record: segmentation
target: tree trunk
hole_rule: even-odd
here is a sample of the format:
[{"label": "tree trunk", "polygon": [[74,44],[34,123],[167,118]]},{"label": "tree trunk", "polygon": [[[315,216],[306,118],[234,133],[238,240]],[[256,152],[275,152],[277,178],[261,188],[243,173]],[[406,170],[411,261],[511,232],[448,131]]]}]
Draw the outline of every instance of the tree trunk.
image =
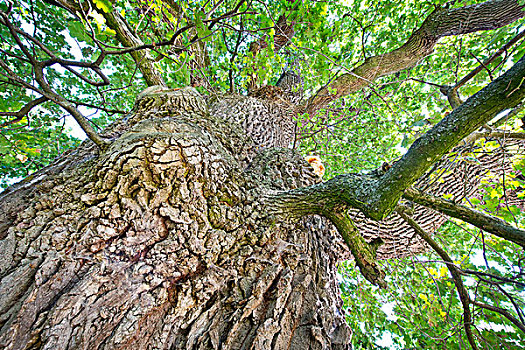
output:
[{"label": "tree trunk", "polygon": [[[102,137],[113,142],[100,153],[91,140],[0,195],[0,250],[5,258],[0,261],[0,348],[11,349],[231,349],[350,349],[350,331],[344,320],[336,275],[337,262],[352,258],[341,237],[345,237],[364,276],[373,283],[384,286],[384,273],[376,268],[375,258],[401,258],[425,249],[425,244],[396,213],[381,222],[370,220],[357,210],[342,206],[328,212],[329,201],[315,199],[326,183],[310,186],[321,181],[310,166],[296,151],[282,147],[294,142],[293,106],[279,95],[280,88],[270,87],[258,90],[258,98],[238,96],[213,96],[206,100],[193,89],[149,88],[138,97],[132,114],[111,126]],[[516,141],[477,158],[480,162],[472,164],[444,157],[434,168],[446,173],[441,184],[429,173],[417,181],[416,187],[436,196],[448,194],[457,202],[474,194],[481,178],[487,171],[510,171],[509,148],[522,155],[525,143]],[[447,218],[412,202],[413,216],[429,234],[439,227]],[[306,185],[311,202],[289,200]],[[428,206],[420,192],[412,189],[404,197]],[[338,228],[340,233],[324,218],[308,214],[312,212],[327,215]],[[365,180],[382,174],[344,175]]]},{"label": "tree trunk", "polygon": [[[319,180],[302,157],[290,149],[269,147],[261,150],[250,141],[258,137],[270,147],[291,141],[271,134],[290,128],[291,116],[272,102],[261,102],[253,98],[216,98],[206,101],[191,89],[154,91],[140,96],[133,114],[112,126],[105,136],[115,139],[109,148],[99,155],[91,142],[86,142],[48,167],[0,195],[0,313],[0,347],[7,349],[271,349],[348,349],[350,332],[342,314],[336,271],[337,261],[348,258],[348,253],[337,233],[324,218],[313,216],[298,219],[271,216],[264,200],[265,193],[310,185]],[[248,116],[273,113],[272,129],[267,125],[252,123]],[[228,117],[228,109],[234,109],[238,118]]]}]

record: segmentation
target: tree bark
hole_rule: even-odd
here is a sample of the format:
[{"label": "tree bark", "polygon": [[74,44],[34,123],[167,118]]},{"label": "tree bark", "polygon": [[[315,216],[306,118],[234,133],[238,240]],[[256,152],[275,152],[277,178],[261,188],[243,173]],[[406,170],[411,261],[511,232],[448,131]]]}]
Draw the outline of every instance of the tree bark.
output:
[{"label": "tree bark", "polygon": [[[375,258],[400,257],[424,250],[424,244],[395,215],[380,223],[365,218],[363,214],[337,204],[338,198],[310,191],[320,179],[296,151],[280,147],[293,141],[293,122],[288,105],[277,98],[266,100],[240,96],[217,96],[204,99],[194,90],[150,87],[138,97],[132,114],[111,126],[102,136],[114,142],[102,151],[89,141],[0,195],[0,248],[4,258],[0,262],[0,347],[7,349],[123,349],[132,346],[143,349],[305,349],[349,349],[350,333],[342,315],[336,272],[337,262],[352,257],[344,242],[349,245],[362,273],[373,283],[384,286],[384,273],[376,268]],[[482,173],[507,158],[504,148],[461,171],[461,162],[444,159],[439,167],[458,170],[445,177],[445,184],[437,185],[432,177],[420,179],[417,186],[434,195],[453,194],[457,201],[473,193]],[[413,217],[430,233],[447,219],[416,204]],[[285,200],[303,187],[314,201],[292,200],[292,206]],[[312,214],[322,214],[334,222],[340,233],[326,219]],[[373,175],[362,175],[360,181],[369,181]],[[469,174],[469,183],[456,178]]]},{"label": "tree bark", "polygon": [[329,84],[321,89],[309,99],[305,107],[306,111],[312,114],[329,103],[339,98],[360,90],[379,78],[414,66],[425,57],[432,53],[434,47],[441,38],[446,36],[459,35],[484,30],[490,30],[500,28],[525,16],[524,5],[518,0],[492,0],[483,3],[456,8],[439,7],[426,18],[419,29],[415,31],[403,45],[397,49],[387,53],[367,58],[364,62],[349,73],[342,74]]},{"label": "tree bark", "polygon": [[[351,257],[341,234],[366,278],[383,287],[385,277],[374,262],[377,257],[405,256],[424,247],[396,217],[377,223],[351,207],[361,209],[368,217],[382,219],[394,209],[405,190],[456,144],[504,107],[512,107],[523,100],[524,59],[520,61],[507,77],[499,78],[415,143],[405,157],[381,176],[348,174],[322,184],[314,172],[298,153],[285,148],[293,139],[293,105],[276,95],[280,89],[264,89],[268,97],[216,96],[205,100],[193,89],[166,89],[154,85],[138,97],[133,114],[108,128],[102,140],[113,140],[107,147],[98,148],[90,141],[0,195],[0,249],[5,257],[0,262],[0,347],[7,349],[239,349],[348,349],[351,333],[342,315],[336,273],[337,262]],[[316,108],[360,87],[364,76],[368,81],[407,67],[430,52],[439,37],[498,27],[524,16],[517,1],[503,0],[452,10],[436,10],[402,48],[380,57],[372,57],[351,76],[342,75],[332,83],[337,93],[313,96],[308,108]],[[140,67],[150,85],[163,83],[151,64]],[[445,219],[441,217],[425,220],[421,226],[435,230]],[[429,210],[415,206],[416,217],[428,217]],[[312,214],[324,215],[334,223],[339,232],[326,219]],[[141,44],[131,39],[129,46]]]},{"label": "tree bark", "polygon": [[[337,261],[350,257],[338,234],[326,220],[317,216],[274,219],[262,197],[268,191],[287,190],[312,184],[319,180],[307,163],[294,151],[281,148],[267,148],[258,152],[239,126],[228,124],[208,112],[207,102],[191,89],[141,95],[131,118],[113,125],[104,136],[115,140],[102,154],[90,141],[58,160],[51,166],[5,192],[0,198],[0,249],[4,255],[0,265],[0,347],[6,349],[149,349],[348,349],[350,331],[343,318],[336,276]],[[257,106],[256,99],[246,98],[250,104]]]}]

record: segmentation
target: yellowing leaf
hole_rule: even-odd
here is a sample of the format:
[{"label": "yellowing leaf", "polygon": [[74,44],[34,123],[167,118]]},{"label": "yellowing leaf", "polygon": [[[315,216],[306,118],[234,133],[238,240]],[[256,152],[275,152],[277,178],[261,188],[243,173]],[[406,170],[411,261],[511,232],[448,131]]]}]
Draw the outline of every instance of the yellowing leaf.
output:
[{"label": "yellowing leaf", "polygon": [[110,35],[114,36],[112,35],[116,35],[116,31],[112,30],[114,29],[106,28],[104,32],[104,34]]},{"label": "yellowing leaf", "polygon": [[325,5],[324,3],[321,9],[320,15],[322,16],[326,16],[328,12],[327,9],[328,11],[328,6],[325,2]]},{"label": "yellowing leaf", "polygon": [[446,276],[448,271],[448,268],[444,266],[440,268],[439,272],[439,276],[442,277]]},{"label": "yellowing leaf", "polygon": [[510,181],[509,183],[516,188],[517,188],[521,185],[519,181]]},{"label": "yellowing leaf", "polygon": [[111,3],[107,0],[94,0],[94,2],[96,6],[97,7],[106,13],[108,13],[112,10],[112,6]]}]

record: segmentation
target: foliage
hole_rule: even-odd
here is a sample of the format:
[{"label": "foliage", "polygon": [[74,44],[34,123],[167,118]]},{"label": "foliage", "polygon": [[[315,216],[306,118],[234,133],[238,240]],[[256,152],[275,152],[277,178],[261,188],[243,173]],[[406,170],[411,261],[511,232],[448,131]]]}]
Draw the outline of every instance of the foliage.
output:
[{"label": "foliage", "polygon": [[[368,57],[387,52],[399,47],[432,9],[446,2],[420,2],[414,8],[409,1],[344,1],[338,5],[315,1],[296,3],[284,0],[266,3],[242,4],[239,11],[247,11],[245,15],[230,18],[227,24],[209,31],[202,21],[203,15],[213,7],[211,2],[179,2],[178,6],[159,0],[142,1],[97,1],[86,17],[90,22],[39,1],[34,3],[16,2],[15,24],[31,32],[51,50],[65,58],[87,62],[97,57],[99,51],[91,36],[115,47],[119,45],[112,30],[99,12],[109,8],[125,16],[130,26],[134,27],[146,44],[169,37],[179,28],[192,23],[196,23],[197,33],[190,31],[182,33],[180,43],[186,46],[195,34],[205,36],[207,61],[214,63],[201,69],[209,90],[246,92],[249,76],[257,72],[260,84],[275,83],[282,69],[294,63],[300,66],[307,94],[312,94],[336,74],[350,70]],[[302,125],[301,146],[302,152],[319,154],[327,164],[330,177],[345,172],[374,168],[397,157],[423,132],[442,118],[450,108],[438,89],[412,79],[420,79],[437,84],[451,84],[462,77],[517,33],[523,25],[519,20],[514,24],[497,30],[444,39],[431,56],[412,69],[379,80],[369,89],[350,95],[316,116],[300,117],[298,122]],[[145,87],[130,55],[108,55],[103,66],[111,84],[109,89],[94,88],[57,65],[49,67],[47,79],[66,98],[115,111],[129,111],[134,96]],[[171,47],[159,47],[152,55],[166,58],[155,63],[170,87],[190,85],[191,61],[203,52],[188,50],[173,55]],[[292,44],[277,53],[273,43],[275,13],[289,14],[289,20],[296,22]],[[0,88],[4,101],[0,102],[1,111],[16,111],[35,96],[23,88],[14,88],[4,84]],[[522,45],[510,51],[503,62],[500,58],[490,66],[494,78],[525,52]],[[53,105],[28,115],[31,120],[38,114],[47,115],[42,127],[56,128],[61,111]],[[484,70],[461,89],[460,94],[468,97],[486,84],[488,75]],[[20,56],[21,52],[12,41],[5,26],[0,26],[4,51]],[[95,113],[99,128],[114,120],[117,114],[89,108],[87,114]],[[248,50],[249,44],[261,38],[270,44],[255,56]],[[16,74],[30,77],[30,65],[13,64]],[[217,16],[227,13],[236,2],[227,1],[215,11]],[[25,167],[24,163],[10,163],[4,167]],[[9,137],[15,144],[18,139],[16,133]],[[45,164],[36,156],[31,157],[37,163]],[[0,115],[0,123],[11,119]],[[13,176],[15,172],[3,172],[4,176]],[[20,127],[28,122],[23,120],[16,124]],[[55,153],[41,157],[53,158]]]},{"label": "foliage", "polygon": [[[18,1],[14,3],[11,21],[45,45],[47,49],[63,59],[91,62],[97,59],[102,49],[111,50],[121,46],[117,32],[104,16],[113,13],[123,17],[145,45],[166,41],[187,25],[192,28],[181,32],[172,45],[154,46],[148,58],[172,88],[193,84],[205,94],[228,92],[246,93],[255,74],[259,85],[275,84],[283,69],[299,66],[307,96],[311,96],[337,74],[350,71],[369,57],[398,49],[436,7],[444,6],[447,1],[394,1],[346,0],[338,2],[284,0],[263,2],[226,1],[94,0],[89,7],[74,15],[64,9],[39,1]],[[442,39],[433,53],[413,68],[377,80],[367,88],[337,101],[315,115],[297,115],[302,153],[320,155],[326,165],[328,178],[344,173],[368,171],[400,157],[417,137],[441,120],[452,109],[436,85],[453,85],[496,51],[524,28],[523,19],[500,29]],[[430,252],[425,255],[383,263],[392,287],[386,291],[378,290],[363,281],[350,262],[341,265],[341,284],[348,321],[354,331],[353,342],[356,349],[375,348],[386,333],[397,348],[464,348],[467,342],[461,330],[462,310],[453,282],[440,258]],[[519,282],[493,285],[476,275],[466,277],[472,296],[491,304],[509,306],[509,300],[515,300],[523,310],[523,251],[507,241],[486,236],[459,222],[450,222],[440,232],[439,239],[463,270],[470,269]],[[98,81],[99,77],[91,69],[76,68],[73,72],[58,63],[45,68],[46,79],[56,92],[78,107],[98,130],[130,111],[134,97],[146,84],[132,57],[126,53],[105,56],[101,68],[110,83],[104,86],[93,86],[77,75]],[[5,187],[15,178],[26,176],[50,163],[55,156],[79,144],[81,135],[71,135],[67,114],[55,104],[48,101],[34,108],[23,118],[0,128],[0,186]],[[525,160],[517,156],[514,170],[504,180],[494,174],[486,178],[482,197],[470,198],[469,204],[525,228],[525,217],[516,206],[501,205],[501,200],[509,190],[523,197]],[[524,348],[525,341],[508,320],[490,311],[474,309],[479,337],[488,348]],[[465,99],[481,89],[525,54],[525,46],[521,42],[496,59],[459,89],[460,96]],[[0,57],[17,76],[32,84],[32,67],[10,34],[8,26],[0,25]],[[2,75],[0,82],[0,112],[16,112],[39,95],[22,84]],[[295,33],[289,45],[281,49],[275,42],[277,16],[284,13],[293,24]],[[25,42],[41,60],[50,57],[46,50],[24,38]],[[507,122],[506,129],[518,130],[520,113]],[[268,44],[256,53],[249,47],[260,40]],[[0,114],[0,125],[13,120],[13,115]],[[480,1],[461,1],[452,3],[457,7]],[[393,305],[392,312],[385,313],[380,309],[385,305]],[[8,11],[8,4],[1,2],[0,10]],[[484,142],[483,147],[489,149],[495,145]],[[230,14],[238,4],[237,15]]]},{"label": "foliage", "polygon": [[[468,343],[461,330],[463,313],[454,284],[446,266],[435,253],[429,252],[416,257],[409,257],[402,260],[383,262],[391,287],[386,290],[380,290],[365,281],[348,262],[340,266],[342,295],[347,312],[346,317],[354,332],[352,341],[355,349],[379,348],[381,343],[390,349],[422,348],[427,349],[455,349],[464,348]],[[525,255],[521,248],[506,241],[495,239],[490,239],[464,225],[451,222],[442,228],[439,238],[442,243],[450,246],[449,250],[454,252],[455,263],[465,271],[472,270],[514,280],[519,283],[501,283],[497,285],[486,282],[493,280],[484,276],[470,275],[466,280],[472,297],[477,300],[488,301],[497,305],[504,305],[508,303],[507,294],[523,309],[525,293],[522,274]],[[478,331],[478,337],[487,349],[524,349],[524,335],[505,318],[493,312],[475,308],[476,319],[475,324]],[[391,339],[391,345],[383,339]]]}]

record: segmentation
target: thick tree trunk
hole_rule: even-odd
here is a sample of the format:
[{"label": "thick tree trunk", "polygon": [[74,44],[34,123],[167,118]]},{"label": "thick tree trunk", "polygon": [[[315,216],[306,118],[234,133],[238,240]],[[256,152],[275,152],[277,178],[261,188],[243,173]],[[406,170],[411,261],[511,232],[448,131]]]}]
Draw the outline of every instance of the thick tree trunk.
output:
[{"label": "thick tree trunk", "polygon": [[[209,103],[215,113],[209,114],[204,100],[190,89],[142,96],[129,120],[115,124],[107,134],[115,139],[111,147],[100,155],[91,143],[86,143],[51,166],[14,187],[0,197],[0,314],[0,347],[7,349],[268,349],[348,349],[350,332],[342,314],[336,272],[337,261],[349,256],[337,234],[323,218],[312,216],[300,220],[274,219],[262,199],[265,192],[302,187],[318,181],[313,171],[298,154],[284,148],[267,148],[257,153],[239,125],[216,118],[229,106],[219,99]],[[244,102],[261,110],[270,106],[248,97]],[[284,112],[282,120],[290,117]]]},{"label": "thick tree trunk", "polygon": [[[269,89],[263,98],[235,96],[210,97],[206,102],[194,89],[166,89],[152,86],[139,96],[132,115],[114,124],[103,137],[114,142],[100,154],[92,142],[86,142],[48,167],[0,194],[0,321],[0,348],[13,349],[183,349],[349,349],[350,332],[342,314],[336,272],[337,262],[351,257],[335,228],[323,217],[308,215],[313,207],[330,207],[326,198],[287,207],[287,199],[300,189],[321,181],[300,154],[283,147],[293,141],[293,121],[290,105],[274,94],[279,90]],[[380,258],[401,257],[421,251],[426,246],[396,214],[381,222],[372,221],[356,210],[338,206],[337,211],[312,211],[330,217],[351,247],[362,273],[371,281],[382,286],[384,275],[375,264],[375,255]],[[484,172],[510,171],[506,146],[479,157],[479,163],[470,164],[445,157],[435,167],[447,172],[441,183],[428,174],[415,184],[430,195],[452,195],[457,202],[473,194]],[[415,203],[413,216],[430,234],[447,219]],[[507,145],[519,154],[523,154],[523,141]],[[315,199],[312,189],[324,187],[319,184],[306,190]],[[365,180],[382,174],[360,175]]]}]

